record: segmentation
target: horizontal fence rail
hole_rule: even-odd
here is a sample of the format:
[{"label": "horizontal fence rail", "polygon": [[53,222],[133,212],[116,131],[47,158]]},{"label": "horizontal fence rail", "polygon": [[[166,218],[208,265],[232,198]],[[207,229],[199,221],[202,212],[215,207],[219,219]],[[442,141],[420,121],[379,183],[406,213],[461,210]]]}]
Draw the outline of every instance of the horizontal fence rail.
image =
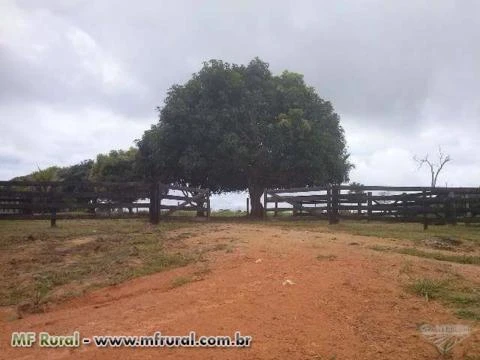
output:
[{"label": "horizontal fence rail", "polygon": [[428,224],[442,224],[462,222],[467,223],[480,222],[480,188],[467,188],[463,187],[447,188],[415,187],[365,186],[330,185],[332,186],[266,190],[264,194],[264,207],[266,214],[273,212],[275,216],[283,212],[290,212],[295,216],[309,216],[329,219],[330,223],[337,223],[341,218],[394,221],[405,222],[422,222],[427,229]]},{"label": "horizontal fence rail", "polygon": [[94,182],[32,181],[0,181],[0,219],[41,219],[50,218],[52,226],[55,226],[57,218],[79,218],[130,217],[149,216],[151,223],[158,223],[161,216],[168,216],[179,210],[186,211],[195,211],[199,214],[210,215],[210,190],[190,187],[163,184],[159,182],[150,183],[142,182]]}]

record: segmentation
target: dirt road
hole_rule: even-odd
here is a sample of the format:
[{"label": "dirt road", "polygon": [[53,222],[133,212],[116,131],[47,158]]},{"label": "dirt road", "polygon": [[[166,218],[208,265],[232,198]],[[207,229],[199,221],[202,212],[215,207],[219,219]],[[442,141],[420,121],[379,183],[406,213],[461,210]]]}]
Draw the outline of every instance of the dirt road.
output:
[{"label": "dirt road", "polygon": [[[209,253],[208,261],[132,280],[120,285],[95,291],[85,296],[57,305],[45,313],[29,315],[22,319],[8,321],[6,313],[1,321],[0,359],[13,359],[225,359],[437,359],[439,353],[418,331],[419,324],[473,324],[455,317],[452,312],[439,304],[408,293],[403,284],[416,273],[444,271],[445,265],[436,261],[408,257],[408,274],[405,267],[406,255],[375,252],[366,247],[386,240],[342,234],[321,233],[247,224],[212,224],[202,228],[200,234],[172,243],[172,247],[201,247],[207,244],[220,244],[217,251]],[[100,349],[90,345],[73,349],[11,348],[9,344],[11,331],[46,331],[52,334],[69,334],[77,329],[82,336],[105,335],[150,335],[156,331],[171,335],[183,335],[193,330],[202,335],[232,335],[236,330],[253,337],[252,347],[239,349],[204,349],[128,348]],[[480,337],[477,331],[454,348],[453,359],[460,359],[480,354]],[[471,267],[459,265],[456,271],[472,272]]]}]

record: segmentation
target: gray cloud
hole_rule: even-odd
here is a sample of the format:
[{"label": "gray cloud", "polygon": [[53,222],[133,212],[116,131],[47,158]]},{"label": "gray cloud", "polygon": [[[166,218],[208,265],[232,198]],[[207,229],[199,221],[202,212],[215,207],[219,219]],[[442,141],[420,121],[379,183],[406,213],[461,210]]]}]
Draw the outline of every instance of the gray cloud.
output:
[{"label": "gray cloud", "polygon": [[[114,57],[121,60],[127,71],[142,83],[154,97],[148,98],[160,103],[164,93],[172,83],[182,81],[198,68],[201,61],[211,58],[220,58],[238,62],[245,62],[257,55],[272,63],[272,68],[278,71],[288,68],[304,73],[308,81],[318,88],[322,95],[332,100],[341,113],[368,115],[372,120],[385,121],[384,116],[391,116],[392,122],[409,123],[419,122],[423,108],[430,99],[443,101],[445,108],[453,107],[455,112],[475,97],[470,90],[476,89],[480,73],[469,71],[480,59],[478,26],[473,14],[480,13],[480,3],[473,1],[443,1],[430,2],[410,2],[399,4],[381,1],[347,1],[325,2],[321,1],[247,2],[243,3],[182,1],[178,2],[142,1],[135,8],[130,1],[116,1],[113,8],[111,2],[101,1],[89,4],[79,2],[39,1],[34,3],[36,11],[47,8],[51,17],[62,23],[73,24],[97,41],[99,45]],[[446,87],[454,87],[457,101],[447,101],[450,97]],[[66,52],[62,52],[62,61],[75,64]],[[88,81],[95,89],[98,84]]]},{"label": "gray cloud", "polygon": [[[49,144],[44,144],[41,139],[29,139],[42,151],[34,153],[52,161],[72,162],[78,158],[78,140],[83,145],[82,156],[93,156],[95,152],[108,146],[125,147],[157,118],[153,107],[162,104],[167,89],[174,83],[182,83],[201,67],[201,62],[213,58],[244,64],[256,55],[269,62],[274,73],[287,69],[305,74],[306,81],[315,87],[321,96],[331,101],[342,117],[353,158],[360,162],[351,177],[358,181],[378,183],[381,174],[373,170],[375,163],[394,164],[386,172],[399,182],[426,180],[406,161],[415,153],[433,152],[442,143],[455,159],[448,176],[457,177],[464,170],[471,183],[480,182],[479,172],[467,173],[467,168],[480,165],[473,154],[479,144],[474,135],[478,128],[480,113],[480,27],[476,18],[480,11],[480,2],[472,0],[459,1],[449,0],[405,2],[388,2],[380,0],[346,1],[248,1],[236,2],[214,1],[97,1],[25,0],[0,4],[2,20],[0,27],[0,124],[3,130],[0,140],[0,150],[9,151],[8,156],[31,153],[12,137],[23,137],[10,123],[22,117],[22,110],[28,107],[31,118],[23,122],[27,128],[37,121],[43,122],[51,133]],[[56,131],[53,120],[67,116],[71,128],[89,118],[81,128],[85,138],[94,137],[106,146],[94,146],[67,130]],[[101,122],[92,120],[93,113],[107,116],[110,131],[115,128],[119,141],[97,130]],[[9,174],[24,171],[27,160],[16,167],[9,162],[0,160]],[[61,156],[50,150],[59,144],[65,149]],[[405,167],[394,166],[400,160]]]}]

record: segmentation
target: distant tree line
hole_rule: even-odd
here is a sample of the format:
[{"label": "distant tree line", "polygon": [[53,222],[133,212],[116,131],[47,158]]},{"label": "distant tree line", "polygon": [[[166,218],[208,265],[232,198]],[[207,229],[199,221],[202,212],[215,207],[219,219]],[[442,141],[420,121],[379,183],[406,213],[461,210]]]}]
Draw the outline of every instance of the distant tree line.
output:
[{"label": "distant tree line", "polygon": [[27,175],[14,178],[13,180],[50,181],[62,181],[69,182],[92,181],[119,182],[139,181],[144,178],[138,166],[138,148],[131,147],[129,150],[113,150],[106,154],[98,154],[95,160],[85,160],[75,165],[63,167],[54,166],[43,169],[39,169]]}]

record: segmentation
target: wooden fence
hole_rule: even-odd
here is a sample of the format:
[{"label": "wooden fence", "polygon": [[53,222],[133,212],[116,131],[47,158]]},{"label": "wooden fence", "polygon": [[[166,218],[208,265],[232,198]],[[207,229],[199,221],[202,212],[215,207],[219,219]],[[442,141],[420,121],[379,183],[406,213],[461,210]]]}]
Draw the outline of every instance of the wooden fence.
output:
[{"label": "wooden fence", "polygon": [[305,215],[328,219],[332,223],[337,223],[341,218],[396,221],[403,222],[422,222],[427,229],[428,224],[441,224],[462,222],[467,223],[480,222],[480,188],[445,188],[411,187],[369,186],[328,186],[322,187],[296,188],[264,191],[264,203],[265,213],[273,212],[275,216],[282,212],[291,212],[297,216]]},{"label": "wooden fence", "polygon": [[187,187],[168,185],[160,183],[125,182],[121,183],[105,182],[63,182],[45,181],[41,182],[33,181],[0,181],[0,219],[49,219],[54,227],[58,218],[83,218],[126,217],[149,216],[151,223],[158,223],[161,216],[168,216],[179,210],[186,211],[194,211],[205,214],[208,218],[210,214],[210,205],[209,190]]}]

